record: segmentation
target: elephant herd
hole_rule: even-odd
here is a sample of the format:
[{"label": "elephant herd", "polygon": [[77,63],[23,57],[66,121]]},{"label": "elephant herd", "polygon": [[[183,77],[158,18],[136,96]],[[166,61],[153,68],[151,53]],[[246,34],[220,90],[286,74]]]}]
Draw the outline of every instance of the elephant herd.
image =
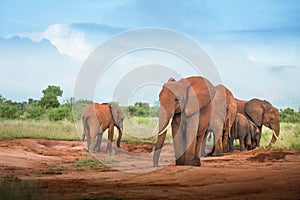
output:
[{"label": "elephant herd", "polygon": [[[157,141],[154,149],[153,160],[153,165],[157,166],[168,128],[171,125],[176,164],[177,165],[201,166],[200,155],[205,152],[205,147],[204,143],[209,132],[214,134],[214,146],[209,154],[211,155],[220,156],[225,152],[233,151],[233,141],[239,138],[240,150],[250,150],[259,146],[263,125],[273,130],[273,134],[272,139],[269,145],[275,143],[279,135],[280,129],[280,123],[279,111],[269,102],[255,98],[247,101],[236,99],[230,91],[225,86],[221,85],[214,86],[210,81],[203,77],[199,76],[193,76],[176,81],[175,79],[171,78],[163,85],[159,95],[160,106],[158,132]],[[120,109],[114,104],[98,104],[96,103],[87,107],[83,112],[82,119],[84,129],[83,138],[87,137],[88,150],[91,152],[96,152],[100,150],[101,140],[103,132],[108,128],[108,138],[107,151],[111,152],[114,126],[118,127],[119,135],[117,142],[117,147],[120,148],[120,141],[122,136],[124,115]]]}]

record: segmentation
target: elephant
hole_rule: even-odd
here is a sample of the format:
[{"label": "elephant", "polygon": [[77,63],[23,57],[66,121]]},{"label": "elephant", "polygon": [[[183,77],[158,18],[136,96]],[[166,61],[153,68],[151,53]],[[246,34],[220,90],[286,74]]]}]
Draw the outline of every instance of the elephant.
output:
[{"label": "elephant", "polygon": [[265,100],[262,100],[255,98],[248,101],[247,101],[236,99],[238,109],[238,113],[244,114],[247,118],[252,120],[259,129],[259,135],[256,137],[258,138],[256,146],[259,147],[260,143],[260,140],[262,132],[262,125],[263,125],[273,130],[273,135],[269,145],[270,146],[275,143],[279,135],[280,131],[280,115],[278,109],[272,105],[272,104]]},{"label": "elephant", "polygon": [[[208,155],[212,154],[214,156],[219,156],[223,155],[223,152],[228,152],[228,140],[231,127],[235,119],[237,108],[236,102],[231,92],[224,85],[218,85],[214,87],[216,92],[214,98],[212,101],[212,106],[211,121],[209,125],[208,132],[212,132],[214,135],[214,146],[212,150]],[[202,156],[205,150],[205,145],[204,144],[202,150]]]},{"label": "elephant", "polygon": [[240,151],[244,151],[248,149],[252,149],[252,144],[248,120],[243,114],[237,113],[236,116],[234,123],[232,127],[231,132],[229,139],[229,147],[230,151],[233,151],[233,145],[234,139],[239,139],[240,147]]},{"label": "elephant", "polygon": [[111,104],[105,103],[101,104],[95,103],[94,104],[87,106],[83,112],[82,115],[83,130],[82,141],[87,137],[87,141],[88,151],[94,153],[99,152],[100,150],[103,133],[108,128],[108,136],[107,151],[112,153],[112,144],[114,132],[114,126],[118,127],[117,128],[119,133],[117,141],[117,148],[120,148],[120,142],[122,137],[123,131],[123,125],[124,115],[122,111],[118,107],[116,104]]},{"label": "elephant", "polygon": [[260,147],[259,146],[261,135],[259,129],[252,120],[248,119],[249,127],[249,133],[250,131],[252,145],[252,149],[255,149],[256,147]]},{"label": "elephant", "polygon": [[[246,113],[259,129],[259,138],[261,137],[262,129],[262,125],[263,125],[273,130],[273,133],[272,138],[269,144],[269,146],[270,146],[275,143],[278,137],[279,137],[280,129],[280,115],[278,109],[272,105],[272,104],[265,100],[262,100],[255,98],[245,103],[245,111]],[[257,146],[259,146],[260,139],[258,142]]]},{"label": "elephant", "polygon": [[249,119],[250,119],[248,115],[247,115],[245,110],[245,106],[247,102],[246,100],[242,100],[235,98],[236,103],[237,107],[237,113],[243,114],[245,116]]},{"label": "elephant", "polygon": [[184,78],[177,81],[171,77],[163,86],[159,96],[160,103],[159,124],[157,140],[154,150],[153,161],[153,165],[157,168],[160,154],[166,135],[168,126],[171,124],[174,149],[175,153],[176,165],[181,165],[200,166],[200,151],[204,136],[209,124],[211,116],[211,102],[215,95],[215,89],[211,82],[205,78],[200,76],[191,76],[193,77]]}]

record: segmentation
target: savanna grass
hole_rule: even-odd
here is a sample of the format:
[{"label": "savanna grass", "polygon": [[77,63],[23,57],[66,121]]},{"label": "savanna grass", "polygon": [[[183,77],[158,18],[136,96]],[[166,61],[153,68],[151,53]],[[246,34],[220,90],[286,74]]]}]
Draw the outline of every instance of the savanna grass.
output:
[{"label": "savanna grass", "polygon": [[19,138],[38,138],[42,139],[65,140],[79,140],[80,138],[73,123],[68,121],[62,121],[54,122],[46,120],[37,121],[33,120],[8,120],[0,122],[0,140],[14,139]]},{"label": "savanna grass", "polygon": [[[62,121],[54,122],[47,120],[42,120],[38,121],[32,120],[5,120],[0,122],[0,140],[14,139],[19,138],[35,138],[59,140],[80,140],[80,136],[82,135],[82,125],[81,120],[75,123],[67,121]],[[135,117],[131,118],[125,118],[124,123],[124,133],[121,142],[141,144],[148,144],[155,145],[158,131],[157,128],[158,118],[152,118]],[[281,129],[279,138],[274,145],[272,145],[271,149],[293,149],[300,150],[300,124],[290,123],[281,123]],[[267,148],[273,134],[271,130],[264,127],[262,135],[260,148],[263,149]],[[171,127],[168,131],[165,143],[172,143]],[[115,129],[114,137],[114,141],[116,141],[119,132]],[[107,130],[103,135],[103,141],[107,141]]]},{"label": "savanna grass", "polygon": [[296,150],[300,150],[300,124],[283,122],[282,124],[281,122],[280,134],[278,139],[275,144],[274,144],[270,147],[268,147],[269,144],[271,140],[273,134],[271,130],[265,127],[263,127],[260,149],[264,149],[268,148],[276,150],[289,150],[293,149]]}]

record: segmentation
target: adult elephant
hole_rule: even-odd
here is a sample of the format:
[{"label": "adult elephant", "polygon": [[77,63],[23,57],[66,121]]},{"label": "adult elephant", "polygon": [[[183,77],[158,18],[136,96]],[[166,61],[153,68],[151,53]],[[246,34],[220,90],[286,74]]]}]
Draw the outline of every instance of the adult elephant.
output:
[{"label": "adult elephant", "polygon": [[112,144],[114,132],[114,126],[118,127],[117,128],[119,133],[117,141],[117,147],[120,148],[120,142],[122,137],[123,129],[123,124],[124,116],[123,112],[119,109],[117,105],[113,104],[106,104],[108,103],[101,104],[95,103],[86,107],[82,114],[83,132],[82,140],[84,141],[85,135],[87,138],[87,145],[89,152],[95,153],[100,151],[102,137],[105,130],[108,129],[108,136],[107,151],[111,153],[112,151]]},{"label": "adult elephant", "polygon": [[164,84],[159,96],[160,103],[159,124],[159,130],[153,158],[153,165],[158,167],[158,162],[161,151],[166,135],[169,123],[171,122],[173,140],[175,153],[176,165],[186,165],[201,166],[199,155],[204,136],[209,124],[211,109],[211,101],[215,95],[215,90],[211,82],[204,78],[199,76],[194,76],[176,81],[171,77],[168,82]]},{"label": "adult elephant", "polygon": [[[262,100],[254,98],[249,101],[245,103],[245,111],[246,113],[259,129],[260,134],[259,134],[258,138],[260,139],[261,134],[262,130],[262,125],[263,125],[269,128],[274,131],[270,142],[269,145],[270,146],[275,143],[279,135],[280,131],[280,115],[278,109],[272,105],[272,104],[265,100]],[[259,140],[256,145],[259,146]]]},{"label": "adult elephant", "polygon": [[[229,148],[228,147],[228,140],[231,127],[235,119],[237,108],[236,102],[233,95],[229,89],[222,85],[216,85],[215,88],[216,93],[214,98],[212,102],[212,108],[211,121],[209,125],[208,131],[213,132],[214,136],[214,147],[208,155],[211,154],[215,156],[219,156],[223,155],[223,152],[228,152]],[[205,151],[205,146],[203,146],[202,150]]]},{"label": "adult elephant", "polygon": [[237,104],[237,112],[243,114],[249,119],[255,123],[255,124],[259,129],[259,133],[256,138],[257,138],[256,144],[259,148],[260,142],[260,140],[262,132],[262,125],[263,125],[269,128],[274,131],[272,138],[269,144],[269,146],[270,146],[275,143],[279,135],[280,131],[280,117],[278,109],[272,105],[272,104],[265,100],[262,100],[255,98],[248,101],[243,100],[235,99]]},{"label": "adult elephant", "polygon": [[249,116],[247,115],[245,110],[245,106],[247,102],[246,100],[242,100],[235,98],[236,103],[237,107],[237,113],[243,114],[245,116],[249,119]]}]

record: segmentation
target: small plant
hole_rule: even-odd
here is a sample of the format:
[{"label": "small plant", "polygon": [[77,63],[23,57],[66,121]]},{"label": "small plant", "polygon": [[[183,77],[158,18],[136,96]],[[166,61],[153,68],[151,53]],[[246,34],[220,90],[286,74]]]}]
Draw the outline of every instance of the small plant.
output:
[{"label": "small plant", "polygon": [[102,163],[95,159],[89,156],[87,156],[77,161],[72,165],[77,168],[79,169],[77,170],[83,170],[83,167],[88,167],[93,170],[106,169],[107,169]]}]

